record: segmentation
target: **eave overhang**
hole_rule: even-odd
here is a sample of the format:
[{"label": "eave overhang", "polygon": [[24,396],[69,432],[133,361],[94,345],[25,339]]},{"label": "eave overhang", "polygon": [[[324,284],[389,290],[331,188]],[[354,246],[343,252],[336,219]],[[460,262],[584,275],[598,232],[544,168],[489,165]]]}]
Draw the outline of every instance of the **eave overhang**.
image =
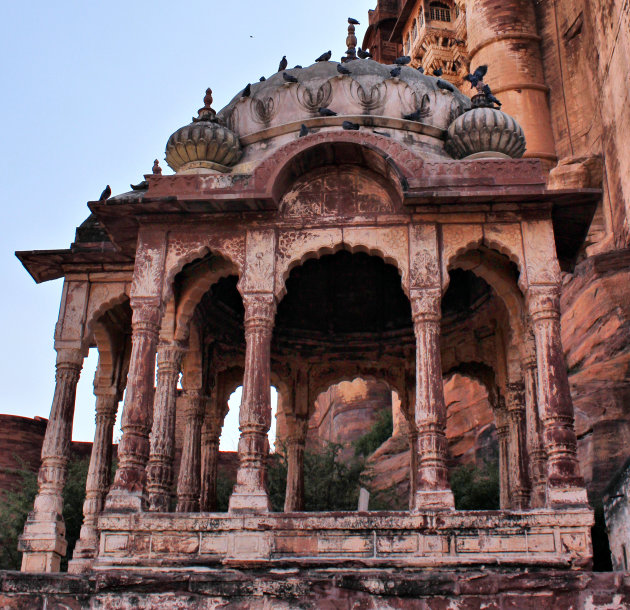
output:
[{"label": "eave overhang", "polygon": [[104,272],[116,270],[128,270],[133,268],[134,258],[123,254],[114,248],[112,244],[106,243],[92,247],[49,250],[21,251],[14,252],[16,256],[36,282],[40,283],[61,278],[72,272]]},{"label": "eave overhang", "polygon": [[402,42],[402,35],[404,27],[416,3],[416,0],[406,0],[403,4],[389,39],[390,42]]}]

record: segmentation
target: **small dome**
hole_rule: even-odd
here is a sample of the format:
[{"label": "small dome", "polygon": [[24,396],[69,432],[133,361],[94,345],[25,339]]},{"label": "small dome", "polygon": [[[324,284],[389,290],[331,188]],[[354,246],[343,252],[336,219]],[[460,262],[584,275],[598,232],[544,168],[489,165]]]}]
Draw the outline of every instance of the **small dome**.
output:
[{"label": "small dome", "polygon": [[193,119],[192,123],[179,129],[170,136],[166,146],[166,160],[169,166],[176,172],[184,171],[212,170],[225,172],[240,159],[242,152],[238,137],[229,129],[218,122],[215,111],[211,108],[212,98],[212,92],[208,88],[204,101],[204,107],[200,109],[198,118]]},{"label": "small dome", "polygon": [[527,148],[523,129],[513,117],[497,109],[489,107],[476,107],[466,112],[454,120],[448,128],[445,149],[451,156],[457,159],[468,158],[472,156],[479,157],[502,157],[521,158]]}]

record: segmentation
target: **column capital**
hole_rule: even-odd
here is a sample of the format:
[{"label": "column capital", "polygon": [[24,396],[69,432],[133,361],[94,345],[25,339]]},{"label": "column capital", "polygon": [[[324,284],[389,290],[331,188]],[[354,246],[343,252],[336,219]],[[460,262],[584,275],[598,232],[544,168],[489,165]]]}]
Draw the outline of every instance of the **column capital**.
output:
[{"label": "column capital", "polygon": [[199,389],[191,389],[187,390],[185,389],[183,393],[185,400],[184,413],[185,419],[194,419],[203,417],[205,409],[206,402],[209,398]]},{"label": "column capital", "polygon": [[276,312],[276,300],[273,293],[245,293],[243,296],[243,302],[245,310],[244,317],[245,330],[266,329],[272,330]]},{"label": "column capital", "polygon": [[555,319],[559,319],[560,315],[560,301],[561,287],[556,284],[550,284],[548,285],[531,285],[527,291],[526,300],[529,313],[534,321],[550,318]]},{"label": "column capital", "polygon": [[414,323],[423,322],[433,322],[441,320],[441,300],[442,296],[440,287],[432,288],[418,288],[410,290],[410,297],[412,312],[412,316]]}]

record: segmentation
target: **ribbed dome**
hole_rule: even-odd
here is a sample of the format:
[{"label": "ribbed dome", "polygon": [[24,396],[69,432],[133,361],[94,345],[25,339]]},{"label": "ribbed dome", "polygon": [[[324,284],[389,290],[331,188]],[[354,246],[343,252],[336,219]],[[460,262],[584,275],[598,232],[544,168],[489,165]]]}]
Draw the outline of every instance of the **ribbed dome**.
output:
[{"label": "ribbed dome", "polygon": [[317,116],[318,109],[323,106],[335,112],[340,116],[377,116],[399,119],[422,108],[421,123],[443,130],[459,115],[470,107],[470,99],[456,89],[449,91],[438,87],[438,78],[425,75],[407,65],[401,68],[399,76],[395,77],[390,74],[395,65],[383,65],[371,59],[349,61],[343,65],[351,74],[340,75],[337,62],[332,61],[316,63],[307,67],[284,70],[287,74],[297,79],[297,82],[286,82],[282,72],[275,73],[264,81],[252,83],[248,97],[240,93],[224,108],[218,114],[219,118],[241,137],[260,131],[290,123],[301,122]]},{"label": "ribbed dome", "polygon": [[526,144],[523,130],[517,121],[509,115],[495,108],[479,107],[468,111],[460,116],[449,126],[445,146],[447,152],[455,158],[460,159],[473,155],[486,156],[505,156],[515,158],[521,158],[526,149]]},{"label": "ribbed dome", "polygon": [[229,129],[218,122],[215,111],[210,107],[212,100],[211,90],[208,88],[204,102],[204,108],[200,109],[198,118],[194,119],[192,123],[179,129],[170,136],[166,146],[166,160],[169,166],[176,172],[190,170],[208,169],[221,171],[225,171],[227,167],[234,165],[240,158],[242,153],[238,137]]}]

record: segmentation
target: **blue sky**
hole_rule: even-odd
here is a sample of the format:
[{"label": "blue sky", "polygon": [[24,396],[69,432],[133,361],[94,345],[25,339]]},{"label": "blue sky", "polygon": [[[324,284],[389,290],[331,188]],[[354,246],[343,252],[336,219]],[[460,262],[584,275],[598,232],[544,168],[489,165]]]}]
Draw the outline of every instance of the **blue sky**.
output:
[{"label": "blue sky", "polygon": [[[207,87],[212,87],[217,111],[248,83],[273,73],[285,53],[290,65],[307,65],[330,48],[337,61],[344,51],[348,15],[360,20],[357,32],[360,44],[367,25],[367,12],[377,1],[267,2],[136,1],[80,2],[28,2],[4,2],[0,9],[0,36],[3,132],[0,147],[0,203],[4,217],[0,229],[0,265],[5,287],[2,301],[0,363],[0,413],[48,417],[54,388],[54,360],[53,337],[62,285],[61,280],[37,286],[12,253],[16,250],[67,248],[74,238],[74,229],[89,215],[86,202],[97,198],[107,183],[115,193],[127,191],[149,171],[156,156],[167,173],[163,149],[170,134],[195,116]],[[92,384],[96,360],[92,355],[86,363],[79,386],[73,439],[92,440],[94,425]],[[223,448],[236,448],[235,422],[229,424]]]}]

